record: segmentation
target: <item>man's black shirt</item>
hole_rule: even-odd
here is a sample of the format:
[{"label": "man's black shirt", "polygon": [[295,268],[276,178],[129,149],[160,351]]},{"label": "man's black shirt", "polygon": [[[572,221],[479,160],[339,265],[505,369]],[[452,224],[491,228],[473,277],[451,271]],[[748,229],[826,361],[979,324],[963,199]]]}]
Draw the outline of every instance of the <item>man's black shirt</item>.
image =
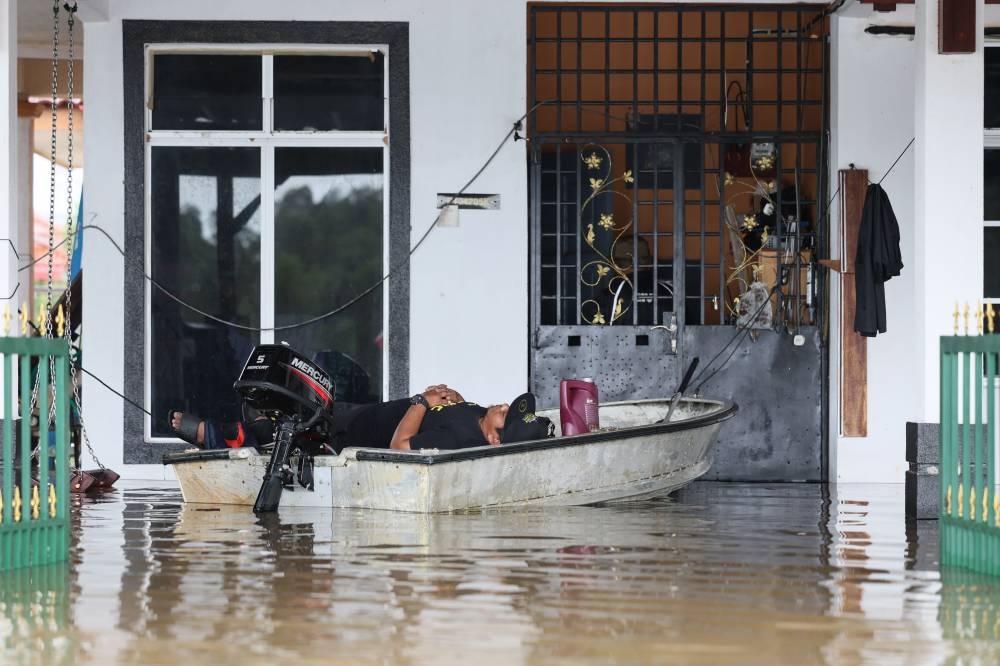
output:
[{"label": "man's black shirt", "polygon": [[463,402],[450,405],[438,405],[427,410],[418,433],[409,440],[412,451],[423,448],[454,449],[486,445],[487,442],[480,426],[480,420],[487,412],[486,408],[471,402]]}]

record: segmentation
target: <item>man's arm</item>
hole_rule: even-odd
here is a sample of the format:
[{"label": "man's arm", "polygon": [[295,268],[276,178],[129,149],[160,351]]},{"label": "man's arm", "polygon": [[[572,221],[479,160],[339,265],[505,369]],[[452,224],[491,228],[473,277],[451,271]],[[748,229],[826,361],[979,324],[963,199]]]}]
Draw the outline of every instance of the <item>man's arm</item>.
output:
[{"label": "man's arm", "polygon": [[410,441],[418,432],[428,409],[438,405],[464,401],[459,393],[443,385],[436,385],[427,388],[422,394],[425,403],[414,404],[409,407],[397,426],[390,443],[390,449],[407,450],[411,449]]}]

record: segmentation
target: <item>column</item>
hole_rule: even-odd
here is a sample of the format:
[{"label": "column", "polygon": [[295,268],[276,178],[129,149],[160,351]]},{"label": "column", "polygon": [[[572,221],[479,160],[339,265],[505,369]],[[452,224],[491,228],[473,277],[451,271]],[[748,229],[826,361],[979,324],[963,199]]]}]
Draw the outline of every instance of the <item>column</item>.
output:
[{"label": "column", "polygon": [[922,390],[922,404],[914,406],[914,416],[925,422],[938,422],[939,415],[939,336],[952,334],[953,320],[951,316],[956,301],[974,303],[983,295],[983,145],[984,67],[983,38],[984,0],[978,0],[975,54],[938,54],[938,22],[939,0],[927,0],[915,4],[916,21],[915,168],[915,301],[918,311],[916,319],[918,348],[913,350],[912,361],[921,365],[919,379]]},{"label": "column", "polygon": [[19,293],[10,298],[17,285],[17,262],[12,245],[17,246],[18,170],[19,163],[17,145],[17,0],[0,0],[0,148],[3,152],[3,157],[0,161],[0,314],[6,306],[16,315]]}]

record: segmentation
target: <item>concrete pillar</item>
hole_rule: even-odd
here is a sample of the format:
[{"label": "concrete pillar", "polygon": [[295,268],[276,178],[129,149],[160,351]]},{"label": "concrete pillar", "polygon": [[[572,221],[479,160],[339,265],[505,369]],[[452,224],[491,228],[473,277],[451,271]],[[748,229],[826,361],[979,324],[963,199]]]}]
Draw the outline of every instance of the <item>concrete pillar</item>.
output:
[{"label": "concrete pillar", "polygon": [[[33,189],[34,184],[33,173],[33,153],[32,146],[33,116],[18,117],[18,131],[14,157],[18,178],[18,195],[16,205],[16,229],[12,229],[15,248],[20,259],[19,265],[24,266],[31,258],[32,249]],[[30,269],[18,272],[17,278],[20,286],[11,306],[12,315],[15,313],[15,303],[20,307],[28,307],[30,312],[31,284],[31,273]],[[19,334],[16,323],[12,321],[11,334]]]},{"label": "concrete pillar", "polygon": [[978,0],[975,54],[938,54],[938,22],[939,0],[916,2],[915,181],[915,303],[918,311],[914,321],[920,332],[915,339],[920,348],[913,350],[912,362],[921,364],[919,381],[922,388],[921,421],[933,423],[939,421],[939,336],[953,334],[952,314],[956,301],[973,305],[983,295],[983,146],[984,66],[983,38],[984,0]]},{"label": "concrete pillar", "polygon": [[[16,329],[17,302],[19,297],[17,268],[19,264],[14,253],[19,228],[17,223],[18,199],[18,147],[17,86],[17,9],[16,0],[0,0],[0,149],[2,156],[0,160],[0,317],[6,309],[11,313],[11,328]],[[3,413],[6,396],[0,395],[0,419],[16,416]],[[0,336],[3,332],[4,322],[0,318]],[[0,394],[4,389],[0,385]]]},{"label": "concrete pillar", "polygon": [[17,107],[17,4],[15,0],[0,0],[0,148],[4,152],[0,162],[0,313],[8,306],[16,317],[16,305],[19,294],[14,293],[18,283],[17,260],[13,252],[12,242],[16,246],[16,237],[19,229],[17,213],[18,209],[18,171],[19,163],[17,133],[18,126]]}]

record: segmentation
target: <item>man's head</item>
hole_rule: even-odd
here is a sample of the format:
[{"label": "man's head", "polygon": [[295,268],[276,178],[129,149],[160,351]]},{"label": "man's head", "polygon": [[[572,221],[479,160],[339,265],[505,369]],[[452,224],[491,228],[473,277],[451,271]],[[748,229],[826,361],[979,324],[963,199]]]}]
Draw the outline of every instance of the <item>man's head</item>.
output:
[{"label": "man's head", "polygon": [[550,420],[545,417],[540,417],[535,414],[536,404],[535,397],[530,393],[525,393],[512,400],[506,414],[500,438],[503,443],[509,443],[542,439],[551,436],[553,428]]}]

